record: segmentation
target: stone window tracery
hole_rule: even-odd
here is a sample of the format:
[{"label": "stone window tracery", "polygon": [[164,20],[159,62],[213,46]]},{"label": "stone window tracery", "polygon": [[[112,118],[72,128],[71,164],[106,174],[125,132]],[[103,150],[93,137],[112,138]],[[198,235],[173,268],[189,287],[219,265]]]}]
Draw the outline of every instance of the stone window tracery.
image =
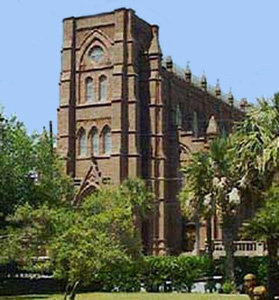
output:
[{"label": "stone window tracery", "polygon": [[104,50],[99,46],[94,46],[89,52],[89,57],[91,57],[91,58],[95,63],[99,63],[103,60],[104,54]]}]

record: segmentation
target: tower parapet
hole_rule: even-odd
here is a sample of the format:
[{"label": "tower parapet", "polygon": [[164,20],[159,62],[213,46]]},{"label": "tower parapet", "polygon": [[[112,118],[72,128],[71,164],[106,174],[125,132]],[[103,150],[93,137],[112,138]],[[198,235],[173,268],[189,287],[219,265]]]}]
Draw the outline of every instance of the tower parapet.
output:
[{"label": "tower parapet", "polygon": [[[168,62],[170,58],[171,59],[172,65],[172,71],[174,75],[175,76],[181,80],[185,81],[187,84],[191,84],[196,87],[198,88],[202,88],[201,83],[203,75],[200,77],[192,73],[189,67],[188,63],[185,70],[184,70],[172,61],[172,60],[169,56],[162,59],[162,67],[166,69],[167,69],[167,60]],[[220,99],[224,102],[228,104],[228,99],[230,96],[230,92],[228,93],[223,92],[220,87],[220,82],[218,78],[216,85],[214,86],[206,82],[206,91],[210,94]],[[233,99],[233,106],[238,109],[241,109],[240,101],[236,100],[238,99]]]}]

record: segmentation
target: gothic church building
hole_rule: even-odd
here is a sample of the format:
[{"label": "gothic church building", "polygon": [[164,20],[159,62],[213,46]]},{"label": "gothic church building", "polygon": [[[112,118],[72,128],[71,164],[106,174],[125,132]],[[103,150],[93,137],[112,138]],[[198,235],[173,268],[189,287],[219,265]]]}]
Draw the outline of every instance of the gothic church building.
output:
[{"label": "gothic church building", "polygon": [[[183,238],[184,227],[177,196],[182,184],[181,165],[190,151],[196,151],[205,147],[212,136],[222,131],[229,132],[234,120],[239,119],[245,106],[245,100],[238,106],[230,92],[227,96],[222,93],[218,84],[213,88],[207,85],[205,75],[200,79],[192,75],[188,66],[184,71],[175,65],[170,57],[163,59],[158,37],[158,26],[149,24],[137,16],[133,10],[123,8],[111,12],[90,16],[65,18],[63,24],[62,67],[60,81],[60,102],[58,110],[58,150],[65,157],[67,173],[73,177],[79,189],[76,201],[80,201],[85,196],[104,185],[118,185],[126,178],[140,177],[146,180],[156,197],[155,210],[151,216],[141,224],[144,244],[146,252],[157,254],[180,252],[183,246]],[[214,238],[218,238],[218,228],[214,233]]]}]

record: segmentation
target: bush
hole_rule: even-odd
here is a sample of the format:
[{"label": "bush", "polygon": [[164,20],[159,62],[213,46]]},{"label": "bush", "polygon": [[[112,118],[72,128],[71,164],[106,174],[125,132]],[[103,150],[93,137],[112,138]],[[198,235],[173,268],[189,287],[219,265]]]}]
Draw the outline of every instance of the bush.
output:
[{"label": "bush", "polygon": [[108,265],[104,268],[97,274],[96,278],[101,287],[102,291],[110,292],[114,291],[121,292],[135,292],[140,290],[141,281],[142,265],[142,261],[139,260],[135,261],[122,261],[116,264],[112,264]]},{"label": "bush", "polygon": [[205,275],[209,264],[207,259],[203,257],[189,257],[183,256],[173,257],[167,256],[157,257],[153,256],[149,256],[145,258],[145,263],[143,277],[143,282],[145,286],[148,291],[157,292],[159,291],[160,287],[162,287],[164,291],[176,290],[177,291],[186,291],[190,292],[195,281],[199,278]]},{"label": "bush", "polygon": [[[235,271],[236,283],[235,281],[236,286],[242,286],[244,276],[248,273],[252,273],[256,276],[258,285],[259,284],[263,284],[264,285],[266,284],[267,272],[267,266],[268,262],[267,257],[235,257]],[[222,259],[214,261],[214,265],[215,269],[214,271],[214,275],[220,275],[224,276],[225,272],[224,271],[224,259]]]},{"label": "bush", "polygon": [[208,263],[207,259],[200,257],[191,257],[181,256],[177,257],[171,256],[163,256],[159,257],[155,256],[145,256],[142,260],[121,262],[117,264],[111,264],[105,268],[104,268],[97,274],[96,279],[100,285],[102,290],[109,292],[113,291],[124,292],[132,292],[139,291],[142,284],[148,292],[170,291],[174,290],[179,291],[186,291],[190,292],[195,280],[205,275],[208,268]]},{"label": "bush", "polygon": [[222,286],[223,293],[228,294],[229,294],[236,290],[236,288],[235,283],[234,283],[230,281],[225,281]]}]

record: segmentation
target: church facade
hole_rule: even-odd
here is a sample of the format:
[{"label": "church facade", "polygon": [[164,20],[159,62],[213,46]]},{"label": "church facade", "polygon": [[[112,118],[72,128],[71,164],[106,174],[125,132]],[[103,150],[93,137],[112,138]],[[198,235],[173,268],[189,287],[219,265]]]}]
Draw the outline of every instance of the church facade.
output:
[{"label": "church facade", "polygon": [[[75,201],[79,202],[84,196],[105,185],[119,185],[125,178],[142,177],[155,194],[155,210],[150,217],[142,222],[141,227],[146,252],[157,254],[180,252],[183,247],[184,226],[177,197],[182,184],[181,166],[186,159],[189,152],[201,149],[207,145],[211,137],[223,131],[230,132],[234,120],[241,118],[246,103],[244,101],[239,104],[234,101],[232,94],[225,95],[221,92],[218,82],[215,88],[209,86],[204,75],[199,79],[192,75],[188,66],[184,71],[175,65],[170,57],[163,59],[158,36],[158,26],[149,24],[137,16],[133,10],[123,8],[112,12],[89,16],[64,19],[63,24],[62,68],[60,78],[60,101],[58,111],[58,150],[65,158],[65,171],[73,177],[80,190]],[[218,237],[217,228],[214,237]]]}]

